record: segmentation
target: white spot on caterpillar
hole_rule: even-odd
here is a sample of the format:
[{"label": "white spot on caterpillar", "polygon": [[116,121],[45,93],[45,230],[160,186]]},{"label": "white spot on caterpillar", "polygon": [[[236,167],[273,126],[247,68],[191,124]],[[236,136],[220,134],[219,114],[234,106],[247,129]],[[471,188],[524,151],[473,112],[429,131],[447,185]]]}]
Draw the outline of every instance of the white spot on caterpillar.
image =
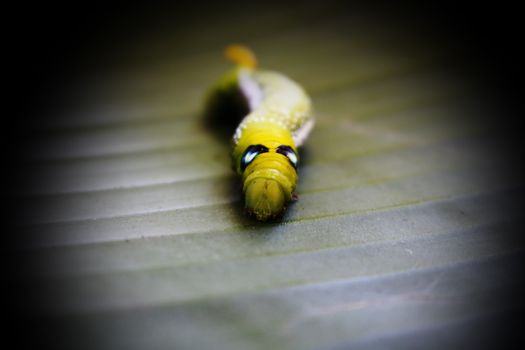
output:
[{"label": "white spot on caterpillar", "polygon": [[261,103],[263,99],[263,94],[261,86],[253,79],[249,76],[249,71],[245,70],[241,70],[239,73],[239,82],[240,88],[243,93],[247,99],[250,110],[255,110]]},{"label": "white spot on caterpillar", "polygon": [[315,123],[314,118],[311,118],[292,134],[293,139],[296,146],[298,147],[302,145],[304,143],[312,129]]}]

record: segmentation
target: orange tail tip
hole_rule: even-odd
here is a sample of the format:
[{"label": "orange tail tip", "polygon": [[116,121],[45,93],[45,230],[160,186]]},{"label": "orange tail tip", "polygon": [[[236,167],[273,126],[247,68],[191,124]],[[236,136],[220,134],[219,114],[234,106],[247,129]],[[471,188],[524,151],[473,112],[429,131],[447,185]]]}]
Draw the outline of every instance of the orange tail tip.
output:
[{"label": "orange tail tip", "polygon": [[242,67],[252,69],[256,67],[257,63],[256,58],[254,54],[250,49],[245,46],[237,44],[233,44],[228,46],[227,46],[224,52],[225,57],[229,60],[237,64]]}]

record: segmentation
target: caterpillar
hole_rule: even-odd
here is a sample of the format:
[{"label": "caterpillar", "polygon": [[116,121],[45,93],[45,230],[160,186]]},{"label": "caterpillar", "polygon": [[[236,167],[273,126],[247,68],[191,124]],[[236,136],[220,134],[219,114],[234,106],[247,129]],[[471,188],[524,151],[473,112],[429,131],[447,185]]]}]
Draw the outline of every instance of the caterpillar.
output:
[{"label": "caterpillar", "polygon": [[225,118],[235,118],[233,110],[243,118],[233,134],[231,155],[233,170],[242,177],[245,211],[260,221],[270,220],[282,216],[288,203],[295,197],[294,193],[298,180],[297,169],[299,161],[298,148],[303,144],[314,125],[314,118],[311,111],[311,100],[302,87],[284,75],[273,71],[258,69],[256,57],[251,50],[241,45],[231,45],[225,48],[225,57],[235,63],[235,67],[224,75],[212,89],[208,97],[208,110],[214,111],[221,110]]}]

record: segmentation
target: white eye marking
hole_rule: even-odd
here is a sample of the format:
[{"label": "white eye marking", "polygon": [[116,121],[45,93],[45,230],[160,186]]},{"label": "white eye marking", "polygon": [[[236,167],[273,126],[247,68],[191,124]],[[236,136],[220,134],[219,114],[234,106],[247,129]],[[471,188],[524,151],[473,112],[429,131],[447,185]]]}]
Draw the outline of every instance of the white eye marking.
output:
[{"label": "white eye marking", "polygon": [[282,145],[277,148],[276,152],[285,156],[286,156],[294,168],[297,168],[298,158],[295,152],[290,146]]},{"label": "white eye marking", "polygon": [[293,152],[288,152],[286,155],[295,166],[297,165],[297,157],[295,153]]},{"label": "white eye marking", "polygon": [[240,166],[242,171],[246,170],[245,169],[259,154],[269,152],[268,148],[262,145],[250,145],[246,150],[241,158],[241,161]]},{"label": "white eye marking", "polygon": [[260,153],[253,151],[252,152],[248,152],[245,156],[243,160],[246,164],[251,163],[251,161]]}]

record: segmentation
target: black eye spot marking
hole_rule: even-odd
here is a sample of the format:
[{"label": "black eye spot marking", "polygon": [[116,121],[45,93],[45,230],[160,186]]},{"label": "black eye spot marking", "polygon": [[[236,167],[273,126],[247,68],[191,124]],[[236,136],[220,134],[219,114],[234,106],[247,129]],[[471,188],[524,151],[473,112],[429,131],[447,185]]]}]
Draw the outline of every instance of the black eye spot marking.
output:
[{"label": "black eye spot marking", "polygon": [[248,147],[244,153],[241,158],[240,165],[241,170],[244,171],[245,169],[259,154],[268,152],[269,150],[268,148],[264,146],[259,144],[260,145],[252,145]]},{"label": "black eye spot marking", "polygon": [[276,152],[281,154],[287,157],[293,167],[295,168],[297,167],[298,159],[297,155],[294,151],[290,146],[282,145],[277,148]]}]

